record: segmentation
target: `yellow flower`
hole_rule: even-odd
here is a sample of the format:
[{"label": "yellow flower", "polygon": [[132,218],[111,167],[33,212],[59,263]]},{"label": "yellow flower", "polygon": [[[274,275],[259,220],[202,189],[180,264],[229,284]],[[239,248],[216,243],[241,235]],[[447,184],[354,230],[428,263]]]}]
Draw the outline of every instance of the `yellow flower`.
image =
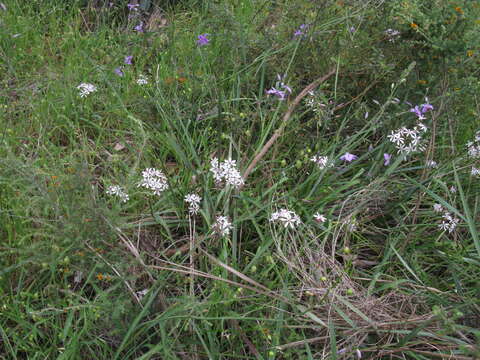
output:
[{"label": "yellow flower", "polygon": [[474,55],[474,51],[472,50],[468,50],[467,52],[467,56],[470,57],[472,57]]},{"label": "yellow flower", "polygon": [[461,14],[463,14],[463,9],[462,11],[461,7],[457,7],[459,6],[455,7],[455,11],[456,11]]},{"label": "yellow flower", "polygon": [[412,22],[411,24],[410,22],[410,27],[413,29],[417,29],[418,27],[418,25],[416,23]]},{"label": "yellow flower", "polygon": [[423,85],[427,84],[427,81],[425,80],[418,80],[417,83],[421,85]]}]

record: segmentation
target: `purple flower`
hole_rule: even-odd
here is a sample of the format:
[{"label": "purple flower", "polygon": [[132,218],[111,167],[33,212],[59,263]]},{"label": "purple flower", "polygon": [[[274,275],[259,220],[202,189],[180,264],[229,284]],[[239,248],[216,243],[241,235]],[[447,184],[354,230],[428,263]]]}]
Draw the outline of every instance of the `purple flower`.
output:
[{"label": "purple flower", "polygon": [[205,33],[206,34],[202,34],[198,35],[197,40],[197,45],[200,46],[204,46],[208,44],[210,40],[208,38],[209,34]]},{"label": "purple flower", "polygon": [[347,152],[345,154],[340,157],[340,161],[341,160],[349,162],[353,162],[351,161],[358,159],[358,156],[355,155]]},{"label": "purple flower", "polygon": [[306,24],[301,24],[299,28],[300,29],[297,29],[294,33],[294,37],[297,37],[305,34],[304,30],[306,30],[307,26]]},{"label": "purple flower", "polygon": [[132,65],[132,62],[133,56],[126,56],[124,60],[124,64],[128,65]]},{"label": "purple flower", "polygon": [[352,33],[356,32],[356,30],[354,26],[353,26],[349,28],[349,32]]},{"label": "purple flower", "polygon": [[424,113],[429,112],[427,111],[433,110],[433,106],[431,104],[427,103],[426,104],[422,104],[421,112]]},{"label": "purple flower", "polygon": [[390,164],[391,156],[390,154],[386,153],[384,153],[384,166],[388,166]]},{"label": "purple flower", "polygon": [[286,75],[280,76],[282,75],[277,74],[277,78],[278,80],[276,84],[277,88],[273,87],[265,92],[269,95],[273,95],[277,96],[280,100],[284,100],[288,96],[287,91],[289,94],[292,93],[292,89],[282,81],[285,76]]},{"label": "purple flower", "polygon": [[128,5],[127,3],[127,6],[130,11],[133,10],[135,11],[138,10],[139,4],[133,4],[129,3]]},{"label": "purple flower", "polygon": [[420,120],[424,120],[425,118],[425,117],[422,112],[418,105],[414,106],[416,107],[410,109],[410,112],[416,113],[415,114],[418,118]]},{"label": "purple flower", "polygon": [[116,74],[121,77],[125,76],[124,75],[124,74],[121,68],[119,67],[118,67],[114,70],[115,74]]},{"label": "purple flower", "polygon": [[413,112],[417,116],[419,120],[424,120],[425,118],[424,114],[429,111],[432,110],[433,110],[433,106],[431,104],[427,103],[425,103],[420,106],[416,105],[415,107],[410,109],[410,112]]},{"label": "purple flower", "polygon": [[143,22],[141,20],[140,24],[134,27],[134,30],[138,32],[144,32],[143,26]]},{"label": "purple flower", "polygon": [[269,95],[273,95],[277,96],[280,100],[284,100],[286,97],[286,92],[284,91],[279,90],[273,87],[265,92]]}]

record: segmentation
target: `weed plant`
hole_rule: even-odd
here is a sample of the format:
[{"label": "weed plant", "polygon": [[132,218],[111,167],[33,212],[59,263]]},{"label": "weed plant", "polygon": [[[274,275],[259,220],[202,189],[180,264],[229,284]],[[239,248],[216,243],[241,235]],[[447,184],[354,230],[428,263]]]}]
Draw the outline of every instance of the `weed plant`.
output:
[{"label": "weed plant", "polygon": [[479,57],[480,5],[475,1],[296,0],[114,1],[1,0],[0,5],[0,256],[0,358],[7,359],[471,359],[480,357],[480,237],[480,150]]}]

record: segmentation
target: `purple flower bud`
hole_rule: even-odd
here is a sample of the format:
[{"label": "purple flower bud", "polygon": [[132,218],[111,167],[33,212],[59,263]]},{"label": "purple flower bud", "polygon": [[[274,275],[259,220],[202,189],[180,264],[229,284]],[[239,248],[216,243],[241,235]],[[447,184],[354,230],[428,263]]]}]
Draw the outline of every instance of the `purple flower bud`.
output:
[{"label": "purple flower bud", "polygon": [[127,3],[127,6],[130,11],[132,10],[137,11],[139,6],[141,5],[137,4],[133,4],[129,3],[128,5]]},{"label": "purple flower bud", "polygon": [[346,162],[351,162],[359,158],[355,155],[347,152],[339,158],[341,159],[339,160],[348,161]]},{"label": "purple flower bud", "polygon": [[388,166],[390,164],[391,156],[390,154],[386,153],[384,153],[384,166]]},{"label": "purple flower bud", "polygon": [[132,62],[133,56],[129,55],[131,56],[126,56],[124,60],[124,64],[128,65],[132,65]]},{"label": "purple flower bud", "polygon": [[116,74],[121,77],[125,76],[124,75],[124,74],[120,67],[119,67],[114,70],[115,74]]}]

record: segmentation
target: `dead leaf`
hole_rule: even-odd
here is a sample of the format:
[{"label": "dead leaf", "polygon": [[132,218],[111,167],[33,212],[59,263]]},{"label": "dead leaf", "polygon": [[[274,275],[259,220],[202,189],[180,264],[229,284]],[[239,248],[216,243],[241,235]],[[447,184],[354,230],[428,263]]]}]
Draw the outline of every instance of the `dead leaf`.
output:
[{"label": "dead leaf", "polygon": [[115,152],[116,151],[120,151],[126,148],[125,147],[122,143],[116,143],[114,147]]}]

